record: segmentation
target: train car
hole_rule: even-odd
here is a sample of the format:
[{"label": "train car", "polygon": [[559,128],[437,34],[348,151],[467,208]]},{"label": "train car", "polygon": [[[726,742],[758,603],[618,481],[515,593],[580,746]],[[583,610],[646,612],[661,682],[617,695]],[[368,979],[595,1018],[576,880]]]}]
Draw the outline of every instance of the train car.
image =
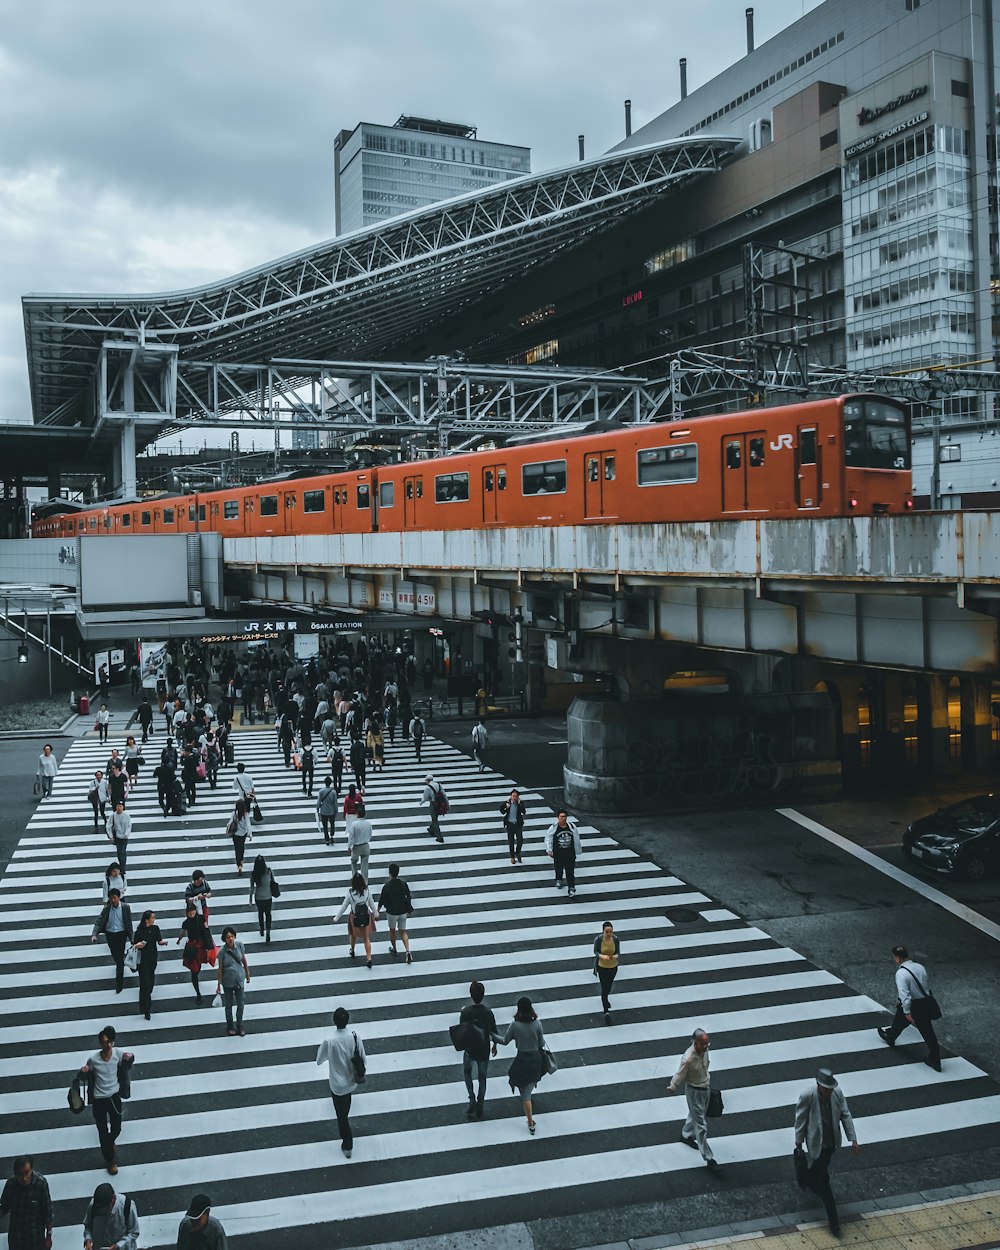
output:
[{"label": "train car", "polygon": [[417,462],[258,483],[252,486],[153,499],[42,518],[33,529],[38,536],[59,535],[218,532],[226,537],[572,525],[900,513],[912,507],[909,416],[904,405],[877,395],[855,394],[777,408],[641,426]]},{"label": "train car", "polygon": [[382,531],[655,522],[902,512],[912,507],[909,425],[905,406],[877,396],[851,395],[779,408],[627,428],[611,432],[380,468],[378,472],[378,528]]}]

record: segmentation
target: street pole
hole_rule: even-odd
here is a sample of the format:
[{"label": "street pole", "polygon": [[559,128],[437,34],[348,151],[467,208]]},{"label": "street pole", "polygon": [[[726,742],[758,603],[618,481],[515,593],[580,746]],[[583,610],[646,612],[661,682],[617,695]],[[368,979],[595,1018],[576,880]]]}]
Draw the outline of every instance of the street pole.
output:
[{"label": "street pole", "polygon": [[53,692],[52,669],[51,621],[51,604],[46,609],[46,648],[48,664],[48,694],[51,699]]}]

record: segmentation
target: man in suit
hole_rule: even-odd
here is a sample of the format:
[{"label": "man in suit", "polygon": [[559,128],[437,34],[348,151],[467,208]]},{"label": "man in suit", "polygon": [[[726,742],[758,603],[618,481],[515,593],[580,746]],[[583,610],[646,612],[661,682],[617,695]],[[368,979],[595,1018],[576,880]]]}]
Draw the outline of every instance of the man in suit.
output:
[{"label": "man in suit", "polygon": [[797,1099],[794,1130],[796,1150],[804,1146],[809,1162],[805,1185],[823,1200],[833,1236],[840,1237],[839,1218],[830,1183],[829,1166],[834,1153],[842,1141],[841,1125],[852,1146],[853,1153],[858,1154],[860,1149],[852,1117],[845,1097],[830,1069],[823,1067],[816,1072],[815,1085],[803,1091]]},{"label": "man in suit", "polygon": [[133,941],[133,923],[129,905],[121,899],[120,889],[112,886],[108,892],[108,902],[102,910],[93,928],[91,941],[96,942],[102,933],[106,938],[116,971],[116,994],[122,992],[124,980],[124,963],[126,944]]}]

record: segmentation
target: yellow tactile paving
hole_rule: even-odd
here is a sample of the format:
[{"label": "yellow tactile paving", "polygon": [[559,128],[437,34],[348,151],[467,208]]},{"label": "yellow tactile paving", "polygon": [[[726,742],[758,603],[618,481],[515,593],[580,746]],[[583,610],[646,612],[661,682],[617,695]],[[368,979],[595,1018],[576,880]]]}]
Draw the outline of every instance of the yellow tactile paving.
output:
[{"label": "yellow tactile paving", "polygon": [[772,1235],[744,1236],[717,1242],[696,1242],[700,1250],[720,1250],[737,1247],[741,1250],[829,1250],[833,1247],[863,1247],[867,1250],[970,1250],[974,1247],[1000,1246],[1000,1192],[992,1192],[977,1197],[943,1202],[896,1211],[872,1212],[843,1224],[841,1239],[834,1238],[825,1224],[815,1224]]}]

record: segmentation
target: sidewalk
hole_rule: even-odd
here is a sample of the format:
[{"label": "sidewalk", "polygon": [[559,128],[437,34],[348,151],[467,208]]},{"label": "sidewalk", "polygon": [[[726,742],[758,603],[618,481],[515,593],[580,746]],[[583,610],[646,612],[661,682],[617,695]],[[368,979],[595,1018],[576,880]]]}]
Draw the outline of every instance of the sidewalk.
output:
[{"label": "sidewalk", "polygon": [[[920,1194],[902,1195],[872,1203],[843,1204],[840,1209],[842,1224],[840,1240],[832,1235],[826,1223],[791,1215],[704,1230],[629,1240],[588,1250],[708,1250],[738,1246],[742,1250],[819,1250],[839,1246],[859,1246],[882,1250],[984,1250],[1000,1246],[1000,1185],[994,1181]],[[773,1225],[762,1229],[762,1223]]]}]

